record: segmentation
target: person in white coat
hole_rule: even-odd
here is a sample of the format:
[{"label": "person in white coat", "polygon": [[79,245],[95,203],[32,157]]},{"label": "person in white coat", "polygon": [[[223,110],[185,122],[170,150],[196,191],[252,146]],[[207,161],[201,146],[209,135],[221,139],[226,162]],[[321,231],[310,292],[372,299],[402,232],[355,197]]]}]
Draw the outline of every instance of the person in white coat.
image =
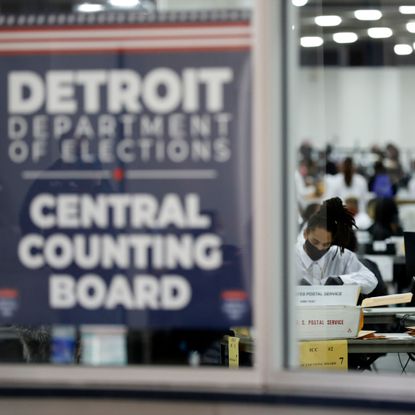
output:
[{"label": "person in white coat", "polygon": [[352,158],[348,157],[342,162],[342,172],[330,178],[326,178],[325,187],[326,185],[324,197],[328,199],[332,197],[340,197],[344,202],[347,198],[352,197],[357,198],[359,202],[359,210],[363,213],[366,209],[366,204],[369,198],[368,184],[366,179],[355,171],[355,167]]},{"label": "person in white coat", "polygon": [[340,198],[336,197],[325,201],[317,212],[311,216],[304,231],[305,243],[297,243],[296,249],[297,283],[301,285],[336,285],[351,284],[360,286],[362,294],[368,294],[373,291],[377,284],[377,280],[374,274],[359,261],[356,254],[345,248],[350,240],[353,229],[356,225],[352,215],[343,204]]}]

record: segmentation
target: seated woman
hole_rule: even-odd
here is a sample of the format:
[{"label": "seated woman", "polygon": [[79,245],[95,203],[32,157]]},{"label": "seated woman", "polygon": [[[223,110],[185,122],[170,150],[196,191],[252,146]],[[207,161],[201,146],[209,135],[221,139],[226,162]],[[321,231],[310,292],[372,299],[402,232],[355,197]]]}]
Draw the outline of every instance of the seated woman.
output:
[{"label": "seated woman", "polygon": [[356,225],[352,215],[343,204],[341,200],[337,197],[325,201],[316,213],[310,217],[304,233],[305,242],[296,245],[297,282],[301,285],[336,285],[351,284],[360,286],[362,294],[369,294],[375,289],[377,282],[376,276],[358,260],[356,254],[345,248],[348,244]]}]

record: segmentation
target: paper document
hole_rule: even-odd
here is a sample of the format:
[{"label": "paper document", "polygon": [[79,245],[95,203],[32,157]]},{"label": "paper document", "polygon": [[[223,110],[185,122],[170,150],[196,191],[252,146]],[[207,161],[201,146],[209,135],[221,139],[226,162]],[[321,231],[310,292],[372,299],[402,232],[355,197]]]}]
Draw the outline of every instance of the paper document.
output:
[{"label": "paper document", "polygon": [[400,294],[395,294],[383,296],[373,297],[367,298],[362,301],[362,307],[373,307],[386,305],[395,304],[407,303],[411,301],[413,294],[411,293],[404,293]]},{"label": "paper document", "polygon": [[312,341],[300,342],[300,364],[301,368],[327,370],[348,370],[348,346],[346,340],[328,340],[326,341]]}]

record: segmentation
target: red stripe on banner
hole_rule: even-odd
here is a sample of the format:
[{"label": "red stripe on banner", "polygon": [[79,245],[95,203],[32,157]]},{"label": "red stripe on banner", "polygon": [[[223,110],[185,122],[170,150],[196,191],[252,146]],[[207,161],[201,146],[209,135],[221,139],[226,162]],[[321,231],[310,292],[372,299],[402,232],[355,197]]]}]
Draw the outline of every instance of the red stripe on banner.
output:
[{"label": "red stripe on banner", "polygon": [[0,39],[0,44],[5,43],[25,43],[38,42],[49,43],[58,41],[63,42],[99,41],[105,42],[108,41],[120,41],[139,40],[137,41],[166,40],[175,39],[179,40],[198,39],[230,39],[245,40],[251,38],[251,34],[243,34],[234,35],[232,34],[226,35],[221,34],[215,35],[208,34],[204,35],[180,35],[158,36],[146,36],[138,37],[140,36],[122,37],[97,37],[63,38],[35,39],[31,38],[17,39]]},{"label": "red stripe on banner", "polygon": [[227,300],[245,300],[249,297],[248,296],[247,292],[240,290],[231,290],[227,291],[223,291],[221,295],[222,299]]},{"label": "red stripe on banner", "polygon": [[125,29],[138,28],[153,29],[176,28],[202,28],[207,27],[211,28],[216,27],[220,28],[223,27],[247,27],[251,25],[249,21],[239,21],[235,22],[204,22],[192,23],[180,22],[167,24],[154,22],[142,22],[127,24],[111,24],[107,25],[103,24],[97,25],[90,25],[87,23],[76,25],[67,25],[53,26],[43,25],[39,27],[35,25],[31,26],[15,27],[6,27],[0,28],[0,33],[5,32],[44,31],[65,31],[88,30],[92,31],[110,29]]},{"label": "red stripe on banner", "polygon": [[140,53],[144,54],[148,53],[150,54],[164,52],[181,52],[185,53],[190,52],[232,52],[249,51],[251,48],[249,44],[245,46],[228,46],[202,47],[198,46],[192,47],[170,48],[140,48],[103,48],[99,50],[93,49],[85,49],[79,50],[75,49],[67,50],[52,49],[48,50],[33,50],[11,51],[0,51],[0,56],[31,55],[44,55],[55,54],[59,55],[82,54],[104,54],[109,52],[124,53]]},{"label": "red stripe on banner", "polygon": [[10,289],[4,288],[6,289],[0,289],[0,298],[16,298],[18,295],[18,291],[14,289]]}]

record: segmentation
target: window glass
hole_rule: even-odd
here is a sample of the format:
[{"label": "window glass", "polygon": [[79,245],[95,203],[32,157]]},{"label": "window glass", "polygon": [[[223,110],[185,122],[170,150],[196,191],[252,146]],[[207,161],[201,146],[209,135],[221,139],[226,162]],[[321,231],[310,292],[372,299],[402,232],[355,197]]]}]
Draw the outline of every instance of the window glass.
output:
[{"label": "window glass", "polygon": [[296,56],[290,72],[295,84],[290,96],[295,98],[295,114],[291,114],[291,130],[296,139],[296,169],[295,173],[297,216],[295,259],[296,286],[296,333],[300,340],[299,363],[304,369],[375,370],[382,372],[413,372],[413,336],[410,328],[413,314],[411,294],[373,300],[374,297],[412,292],[414,287],[410,257],[413,246],[415,196],[413,183],[414,151],[412,124],[414,78],[413,29],[412,24],[414,8],[401,2],[356,1],[350,2],[293,0],[289,10],[294,17],[289,36],[295,44]]},{"label": "window glass", "polygon": [[[0,170],[0,284],[1,362],[100,365],[128,365],[253,366],[252,334],[253,236],[251,137],[251,86],[250,1],[192,2],[143,0],[135,2],[114,1],[89,3],[42,1],[33,3],[1,1],[0,80],[4,92],[0,106],[2,131]],[[240,351],[238,344],[242,338],[249,339]]]}]

